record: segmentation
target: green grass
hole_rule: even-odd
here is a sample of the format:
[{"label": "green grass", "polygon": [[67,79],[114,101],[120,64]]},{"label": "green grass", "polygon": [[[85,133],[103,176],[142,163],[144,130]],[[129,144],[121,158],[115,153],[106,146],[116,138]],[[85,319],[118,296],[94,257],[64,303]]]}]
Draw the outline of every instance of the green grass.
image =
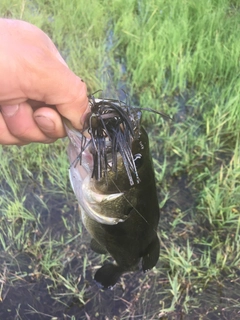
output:
[{"label": "green grass", "polygon": [[[68,165],[66,151],[67,141],[58,141],[51,145],[33,145],[22,147],[2,147],[0,151],[0,259],[0,295],[3,311],[14,317],[23,317],[24,311],[30,319],[43,316],[60,319],[63,313],[66,319],[85,319],[87,315],[92,319],[130,319],[134,317],[144,319],[177,319],[180,313],[185,319],[205,319],[218,318],[236,319],[239,308],[240,224],[239,187],[240,171],[240,85],[239,70],[240,44],[239,40],[240,6],[238,1],[230,0],[171,1],[161,0],[72,1],[22,0],[9,1],[3,0],[0,4],[0,16],[23,19],[37,25],[49,34],[72,69],[86,81],[90,93],[103,88],[114,94],[122,87],[141,106],[163,111],[172,116],[173,120],[166,122],[154,114],[145,111],[143,121],[148,130],[154,160],[161,212],[159,231],[161,239],[161,255],[157,267],[146,275],[136,273],[124,276],[117,288],[110,292],[100,292],[91,280],[95,270],[107,257],[94,255],[89,248],[89,238],[81,224],[77,211],[77,205],[68,180]],[[26,295],[27,299],[32,295],[32,290],[39,291],[39,301],[48,301],[34,305],[30,298],[28,305],[19,297]]]}]

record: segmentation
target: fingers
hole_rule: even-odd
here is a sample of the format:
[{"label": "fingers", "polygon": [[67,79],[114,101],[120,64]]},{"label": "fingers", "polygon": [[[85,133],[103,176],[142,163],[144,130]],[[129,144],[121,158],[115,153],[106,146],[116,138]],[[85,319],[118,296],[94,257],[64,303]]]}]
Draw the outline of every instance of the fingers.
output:
[{"label": "fingers", "polygon": [[[63,90],[61,94],[68,90],[65,97],[69,98],[63,103],[56,104],[57,110],[66,118],[71,122],[74,127],[78,129],[82,129],[85,120],[85,116],[87,115],[90,110],[89,101],[87,95],[87,88],[85,83],[79,78],[74,75],[75,74],[68,73],[68,77],[66,77],[66,81],[71,81],[67,79],[70,78],[75,77],[75,87],[72,87],[70,92],[69,88],[66,83]],[[72,78],[71,83],[74,83],[74,80]],[[63,100],[63,95],[62,98]]]},{"label": "fingers", "polygon": [[0,144],[14,144],[21,145],[26,144],[32,142],[36,142],[49,143],[54,142],[58,138],[65,136],[65,131],[63,127],[60,115],[54,110],[47,107],[43,107],[38,109],[34,112],[32,108],[28,103],[25,102],[18,105],[8,106],[2,106],[0,116]]},{"label": "fingers", "polygon": [[[0,57],[1,73],[6,76],[0,78],[0,103],[1,107],[0,120],[0,143],[5,144],[25,144],[31,142],[51,142],[65,135],[65,131],[62,124],[60,114],[69,120],[73,126],[80,130],[83,126],[84,120],[84,116],[88,111],[89,106],[86,86],[84,82],[70,70],[53,43],[45,33],[36,27],[26,22],[15,20],[0,19],[0,34],[1,38],[0,45],[1,53]],[[43,101],[42,107],[36,110],[30,101],[40,102]],[[45,107],[48,105],[55,106],[56,110]]]},{"label": "fingers", "polygon": [[[47,104],[56,106],[57,110],[72,123],[74,127],[81,129],[83,125],[84,119],[83,115],[88,111],[88,101],[86,84],[70,70],[58,51],[56,47],[47,35],[41,30],[33,26],[26,23],[22,24],[22,21],[15,21],[14,24],[21,36],[21,42],[18,38],[14,40],[18,41],[19,50],[22,54],[15,53],[15,63],[19,69],[20,90],[25,98],[37,101],[43,101]],[[16,66],[13,70],[12,78],[16,73]],[[38,46],[36,46],[36,36],[38,39]],[[18,24],[24,28],[17,28]],[[14,41],[14,46],[16,45]]]},{"label": "fingers", "polygon": [[61,138],[66,136],[66,134],[62,121],[60,114],[56,111],[50,108],[46,107],[41,107],[34,112],[33,116],[35,121],[40,129],[46,136],[50,138],[55,139]]},{"label": "fingers", "polygon": [[11,134],[11,133],[8,129],[5,121],[2,115],[2,113],[0,113],[0,144],[3,145],[20,145],[22,144],[20,140],[21,139],[19,139]]},{"label": "fingers", "polygon": [[[35,79],[31,79],[31,83],[38,83],[34,88],[35,91],[31,94],[28,88],[28,97],[39,101],[43,101],[47,104],[56,106],[56,107],[60,114],[68,119],[75,128],[82,129],[84,121],[84,116],[89,110],[89,104],[87,94],[87,88],[85,83],[63,64],[57,59],[51,61],[51,65],[46,65],[47,61],[45,59],[45,66],[41,64],[43,74],[47,70],[47,74]],[[36,71],[33,76],[40,74]]]}]

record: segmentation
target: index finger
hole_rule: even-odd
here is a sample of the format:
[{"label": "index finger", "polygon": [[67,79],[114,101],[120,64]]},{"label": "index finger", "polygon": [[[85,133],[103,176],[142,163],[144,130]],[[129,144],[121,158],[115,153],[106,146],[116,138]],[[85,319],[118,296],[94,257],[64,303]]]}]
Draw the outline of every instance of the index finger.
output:
[{"label": "index finger", "polygon": [[[56,60],[51,62],[51,66],[43,66],[41,63],[42,69],[32,74],[32,77],[38,77],[35,79],[31,79],[33,83],[37,83],[37,86],[34,86],[32,94],[28,91],[28,96],[33,98],[34,100],[43,101],[47,104],[56,106],[59,113],[70,121],[75,128],[80,129],[82,128],[84,121],[84,115],[89,111],[89,103],[87,95],[87,89],[86,84],[67,67],[58,60]],[[39,78],[39,72],[41,75]]]}]

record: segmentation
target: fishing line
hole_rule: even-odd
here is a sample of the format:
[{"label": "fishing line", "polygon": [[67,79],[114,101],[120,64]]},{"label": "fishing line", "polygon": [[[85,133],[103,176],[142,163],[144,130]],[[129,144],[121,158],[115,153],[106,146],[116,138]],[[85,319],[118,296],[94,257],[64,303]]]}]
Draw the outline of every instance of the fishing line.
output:
[{"label": "fishing line", "polygon": [[[130,201],[125,197],[124,192],[121,191],[114,181],[114,180],[111,179],[111,180],[117,189],[120,193],[123,193],[123,196],[125,200],[126,200],[128,204],[130,204],[132,208],[136,211],[143,220],[149,225],[148,221],[144,218],[140,212],[135,208],[134,207]],[[156,233],[157,235],[157,231],[155,229],[151,229]]]},{"label": "fishing line", "polygon": [[125,197],[124,192],[121,191],[114,181],[114,180],[111,179],[111,180],[119,192],[123,194],[124,199],[126,200],[128,204],[130,204],[132,208],[136,211],[143,220],[149,225],[148,221],[144,218],[140,212],[135,208],[134,207],[130,201]]}]

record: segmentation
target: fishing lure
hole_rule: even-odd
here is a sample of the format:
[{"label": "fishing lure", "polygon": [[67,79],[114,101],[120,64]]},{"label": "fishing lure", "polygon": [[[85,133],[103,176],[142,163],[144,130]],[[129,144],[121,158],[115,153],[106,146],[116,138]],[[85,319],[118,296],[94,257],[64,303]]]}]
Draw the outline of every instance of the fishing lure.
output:
[{"label": "fishing lure", "polygon": [[[156,113],[169,120],[169,116],[161,112],[156,111],[149,108],[141,108],[129,107],[125,102],[114,99],[95,99],[94,95],[90,95],[89,102],[91,111],[87,116],[85,121],[84,128],[88,127],[88,132],[91,138],[87,145],[85,140],[82,145],[82,150],[79,155],[77,160],[81,162],[82,152],[89,143],[92,143],[93,148],[92,152],[94,157],[94,166],[92,174],[92,177],[99,181],[103,177],[105,177],[107,182],[107,174],[109,167],[115,174],[117,178],[118,171],[117,154],[120,153],[128,176],[129,182],[131,186],[135,183],[140,183],[140,180],[137,169],[137,165],[141,156],[132,154],[132,141],[138,138],[140,134],[141,111],[143,110]],[[109,157],[112,161],[108,161]]]}]

